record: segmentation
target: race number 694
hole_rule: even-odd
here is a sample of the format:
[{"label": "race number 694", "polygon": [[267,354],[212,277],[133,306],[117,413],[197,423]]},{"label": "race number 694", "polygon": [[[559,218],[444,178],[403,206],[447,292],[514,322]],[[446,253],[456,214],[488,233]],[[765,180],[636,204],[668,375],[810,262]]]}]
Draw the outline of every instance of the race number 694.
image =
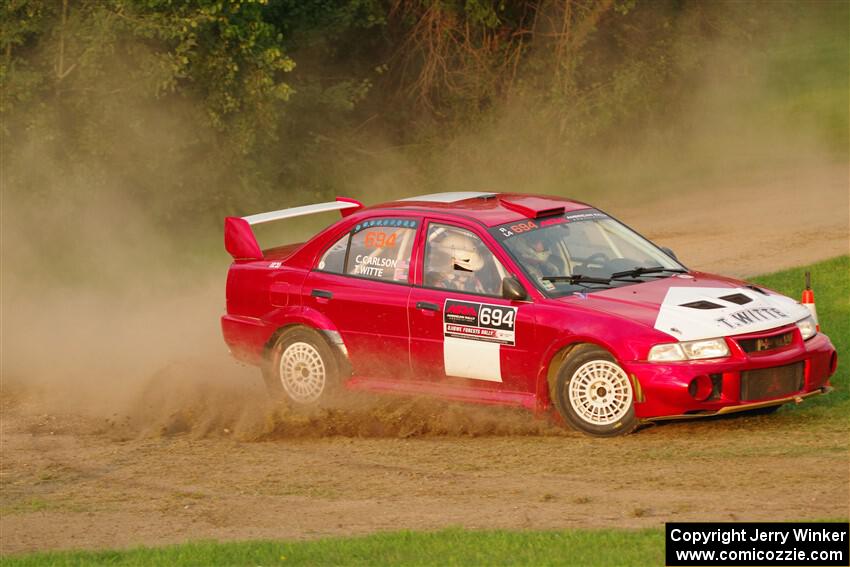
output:
[{"label": "race number 694", "polygon": [[480,324],[485,326],[489,326],[491,325],[497,327],[504,325],[513,326],[514,310],[503,310],[498,308],[482,307],[479,314]]}]

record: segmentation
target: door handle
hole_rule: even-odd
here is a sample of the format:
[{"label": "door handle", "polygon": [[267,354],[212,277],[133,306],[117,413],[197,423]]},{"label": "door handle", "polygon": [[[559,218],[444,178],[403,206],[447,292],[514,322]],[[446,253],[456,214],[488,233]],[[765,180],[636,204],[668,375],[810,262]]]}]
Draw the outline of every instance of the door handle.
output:
[{"label": "door handle", "polygon": [[324,290],[318,289],[313,289],[311,292],[311,296],[319,298],[331,299],[333,295],[332,292]]},{"label": "door handle", "polygon": [[417,310],[418,309],[433,311],[439,311],[439,305],[434,303],[421,301],[416,303]]}]

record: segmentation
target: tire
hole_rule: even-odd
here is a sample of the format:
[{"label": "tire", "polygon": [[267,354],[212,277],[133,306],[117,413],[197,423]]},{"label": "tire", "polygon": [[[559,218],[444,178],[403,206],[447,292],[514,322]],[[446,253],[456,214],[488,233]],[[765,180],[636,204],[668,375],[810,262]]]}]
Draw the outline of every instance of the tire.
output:
[{"label": "tire", "polygon": [[562,364],[550,388],[551,398],[563,419],[575,429],[590,436],[610,437],[628,434],[639,425],[634,410],[634,398],[632,385],[626,373],[608,351],[594,345],[585,344],[574,347]]},{"label": "tire", "polygon": [[266,363],[263,369],[263,377],[270,396],[277,400],[286,402],[297,407],[310,407],[322,405],[333,399],[339,388],[339,364],[330,345],[318,331],[302,326],[289,328],[281,334],[269,351]]}]

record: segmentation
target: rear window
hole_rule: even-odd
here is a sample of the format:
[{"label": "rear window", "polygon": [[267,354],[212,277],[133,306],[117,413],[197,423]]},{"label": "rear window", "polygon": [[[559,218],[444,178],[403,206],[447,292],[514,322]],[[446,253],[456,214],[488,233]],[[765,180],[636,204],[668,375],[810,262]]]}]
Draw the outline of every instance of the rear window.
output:
[{"label": "rear window", "polygon": [[412,219],[380,218],[370,220],[357,224],[351,232],[343,236],[327,250],[318,263],[318,270],[382,281],[400,283],[408,283],[409,277],[410,262],[418,221]]},{"label": "rear window", "polygon": [[344,265],[345,254],[347,250],[350,234],[347,233],[325,252],[317,266],[319,270],[335,273],[342,273]]},{"label": "rear window", "polygon": [[391,282],[408,282],[410,261],[416,229],[414,221],[404,221],[414,225],[404,227],[382,224],[395,221],[392,219],[376,219],[373,223],[354,232],[351,237],[351,241],[345,273],[350,275]]}]

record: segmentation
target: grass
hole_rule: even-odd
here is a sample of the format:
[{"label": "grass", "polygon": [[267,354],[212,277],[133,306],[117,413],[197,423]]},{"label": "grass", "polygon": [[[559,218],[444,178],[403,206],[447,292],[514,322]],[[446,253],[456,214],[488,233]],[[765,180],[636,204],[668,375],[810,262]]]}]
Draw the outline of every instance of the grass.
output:
[{"label": "grass", "polygon": [[0,506],[0,514],[11,514],[21,512],[33,512],[54,509],[58,507],[55,503],[39,498],[31,498],[29,499],[11,504]]},{"label": "grass", "polygon": [[[495,565],[634,565],[663,564],[664,543],[662,529],[636,530],[476,531],[454,528],[435,532],[402,532],[382,533],[359,537],[339,537],[297,542],[263,541],[229,543],[199,542],[153,548],[145,547],[119,551],[78,551],[54,552],[2,557],[2,567],[102,565],[130,566],[143,565],[252,565]],[[850,339],[850,257],[845,256],[808,266],[758,277],[751,281],[797,298],[803,290],[805,271],[811,272],[822,330],[829,335],[839,352],[839,370],[832,380],[837,391],[813,404],[805,404],[794,411],[770,417],[773,422],[784,419],[807,422],[816,428],[831,423],[846,424],[848,402]],[[648,510],[636,508],[631,512],[634,517],[643,517]],[[575,503],[587,503],[587,499],[575,498]]]},{"label": "grass", "polygon": [[806,10],[806,17],[786,32],[783,41],[774,43],[765,53],[763,61],[764,81],[761,100],[752,102],[747,110],[761,114],[762,119],[775,120],[780,116],[789,126],[803,129],[812,128],[831,151],[842,159],[846,158],[848,139],[848,75],[846,71],[848,63],[848,36],[846,23],[850,14],[850,4],[843,2],[821,2],[814,10]]},{"label": "grass", "polygon": [[829,336],[838,352],[839,362],[837,371],[831,381],[836,390],[815,404],[805,404],[800,409],[807,415],[816,415],[827,414],[831,417],[839,417],[846,423],[848,406],[850,402],[850,256],[842,256],[808,266],[790,269],[772,274],[756,277],[751,281],[795,298],[800,298],[804,287],[806,270],[811,273],[812,282],[821,330]]},{"label": "grass", "polygon": [[84,507],[79,505],[72,501],[67,499],[57,500],[46,499],[37,497],[30,498],[17,501],[7,501],[0,504],[0,516],[4,516],[23,513],[30,513],[44,511],[61,511],[80,512],[84,511]]},{"label": "grass", "polygon": [[123,551],[41,553],[18,557],[7,557],[2,560],[3,567],[102,565],[131,566],[154,565],[188,566],[201,565],[367,565],[371,566],[386,565],[561,565],[568,564],[617,566],[663,564],[663,530],[585,530],[521,532],[449,529],[436,532],[392,532],[352,538],[328,538],[316,541],[294,542],[261,541],[232,543],[199,542],[155,548],[144,547]]}]

